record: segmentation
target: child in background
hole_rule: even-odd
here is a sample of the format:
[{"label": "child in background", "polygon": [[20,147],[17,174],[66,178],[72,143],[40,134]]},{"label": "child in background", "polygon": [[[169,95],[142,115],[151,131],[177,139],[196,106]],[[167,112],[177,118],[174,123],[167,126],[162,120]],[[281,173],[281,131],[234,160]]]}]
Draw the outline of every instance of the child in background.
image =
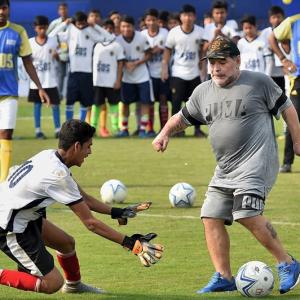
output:
[{"label": "child in background", "polygon": [[265,73],[265,64],[266,46],[264,41],[258,35],[256,24],[256,20],[255,16],[246,16],[241,20],[242,28],[244,33],[244,37],[239,40],[237,44],[238,48],[239,48],[241,60],[241,64],[240,69],[242,70],[246,70]]},{"label": "child in background", "polygon": [[[60,127],[60,108],[59,110],[60,98],[57,87],[56,74],[55,68],[58,55],[56,51],[58,47],[58,43],[56,38],[48,37],[46,33],[49,25],[48,17],[42,16],[36,16],[34,23],[34,29],[36,33],[35,37],[29,39],[32,50],[32,57],[33,63],[42,86],[49,96],[51,105],[55,130],[55,138],[58,138]],[[30,80],[30,89],[28,99],[28,101],[34,103],[34,112],[35,136],[38,140],[47,138],[41,130],[41,109],[42,103],[38,93],[38,89],[34,82]]]},{"label": "child in background", "polygon": [[[91,125],[96,128],[98,127],[99,113],[102,106],[106,105],[105,101],[107,98],[109,105],[109,110],[111,118],[112,135],[118,134],[118,106],[120,99],[120,92],[122,76],[123,60],[125,59],[123,47],[117,42],[114,40],[110,42],[100,42],[95,45],[93,56],[93,73],[94,99],[95,103],[92,107]],[[109,19],[103,22],[103,26],[109,33],[113,34],[114,30],[114,22]],[[101,123],[99,134],[102,137],[108,137],[110,134],[106,127],[104,127]]]}]

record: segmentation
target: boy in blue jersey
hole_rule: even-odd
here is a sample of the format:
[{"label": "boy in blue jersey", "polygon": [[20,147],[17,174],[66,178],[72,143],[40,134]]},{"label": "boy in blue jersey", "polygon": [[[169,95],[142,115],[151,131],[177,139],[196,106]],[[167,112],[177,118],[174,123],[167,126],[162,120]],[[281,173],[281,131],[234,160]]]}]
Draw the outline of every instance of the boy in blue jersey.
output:
[{"label": "boy in blue jersey", "polygon": [[0,0],[0,148],[0,157],[1,171],[0,182],[5,180],[7,176],[9,168],[12,152],[12,135],[16,124],[17,106],[18,89],[17,74],[17,58],[18,56],[22,57],[23,63],[27,73],[36,85],[39,91],[39,95],[43,103],[44,102],[49,103],[49,98],[46,92],[43,90],[31,60],[31,50],[26,32],[24,28],[16,24],[9,22],[10,2],[9,0]]}]

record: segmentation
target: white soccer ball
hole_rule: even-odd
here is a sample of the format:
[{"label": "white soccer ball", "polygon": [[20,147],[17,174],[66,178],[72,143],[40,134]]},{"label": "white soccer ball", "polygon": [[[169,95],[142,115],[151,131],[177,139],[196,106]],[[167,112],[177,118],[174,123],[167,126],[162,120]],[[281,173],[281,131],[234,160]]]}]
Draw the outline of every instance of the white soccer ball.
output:
[{"label": "white soccer ball", "polygon": [[169,194],[169,198],[170,202],[173,207],[178,207],[183,208],[192,207],[195,201],[196,197],[196,192],[195,190],[190,184],[182,182],[183,183],[178,183],[173,186],[170,190]]},{"label": "white soccer ball", "polygon": [[112,179],[107,181],[101,186],[100,193],[102,201],[107,204],[112,204],[113,202],[120,203],[124,202],[125,199],[127,195],[127,189],[125,185],[120,181],[115,179]]},{"label": "white soccer ball", "polygon": [[247,297],[262,297],[270,294],[273,289],[274,285],[274,277],[271,268],[264,263],[259,261],[251,261],[241,266],[236,277],[236,285],[239,292],[243,295]]}]

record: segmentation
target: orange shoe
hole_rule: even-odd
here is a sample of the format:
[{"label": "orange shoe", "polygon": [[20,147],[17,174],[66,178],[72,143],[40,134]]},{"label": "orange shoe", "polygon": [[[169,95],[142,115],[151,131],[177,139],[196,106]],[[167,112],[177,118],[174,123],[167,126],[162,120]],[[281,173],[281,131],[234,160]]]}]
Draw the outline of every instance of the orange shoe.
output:
[{"label": "orange shoe", "polygon": [[110,133],[107,128],[101,128],[99,132],[99,135],[104,138],[109,137],[110,137]]}]

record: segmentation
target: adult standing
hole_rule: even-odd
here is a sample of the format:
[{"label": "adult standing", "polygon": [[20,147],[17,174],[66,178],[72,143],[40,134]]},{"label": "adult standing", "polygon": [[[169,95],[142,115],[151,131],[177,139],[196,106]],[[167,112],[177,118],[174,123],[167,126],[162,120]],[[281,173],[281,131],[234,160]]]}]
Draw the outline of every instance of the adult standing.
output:
[{"label": "adult standing", "polygon": [[[299,116],[300,114],[300,53],[299,49],[300,31],[300,14],[299,14],[286,18],[279,26],[274,29],[269,38],[269,41],[273,51],[278,57],[282,63],[285,72],[289,74],[290,80],[290,96],[293,103]],[[294,155],[293,142],[291,134],[289,130],[287,130],[285,136],[285,144],[283,164],[280,169],[280,172],[284,173],[291,172],[291,167],[294,161]],[[290,40],[291,50],[291,60],[287,59],[285,52],[280,49],[278,42],[285,41]]]},{"label": "adult standing", "polygon": [[211,66],[212,79],[203,83],[196,88],[183,109],[169,120],[163,129],[153,142],[154,149],[158,151],[164,151],[167,147],[170,136],[194,124],[208,124],[210,139],[217,163],[214,175],[209,185],[201,211],[201,216],[204,226],[207,245],[210,256],[216,271],[209,283],[197,292],[201,294],[211,292],[236,290],[235,280],[231,273],[230,260],[230,241],[225,225],[231,225],[233,220],[238,222],[251,232],[255,237],[276,259],[280,283],[280,293],[286,293],[297,285],[300,271],[300,264],[288,254],[282,245],[273,226],[263,215],[265,200],[275,181],[278,171],[278,154],[273,121],[273,115],[278,119],[282,113],[291,133],[296,154],[300,156],[300,131],[297,113],[292,103],[270,77],[258,72],[240,71],[240,53],[235,43],[227,38],[220,36],[215,39],[208,48],[207,56]]},{"label": "adult standing", "polygon": [[27,34],[25,30],[22,26],[9,22],[10,4],[10,0],[0,0],[0,55],[1,59],[0,68],[0,147],[1,145],[0,156],[1,171],[0,182],[4,181],[7,176],[10,164],[12,153],[12,141],[13,131],[16,125],[17,109],[18,86],[17,69],[17,56],[21,57],[26,71],[31,79],[36,85],[40,99],[44,102],[50,103],[49,97],[43,89],[37,75],[35,68],[32,63],[31,58],[31,50]]}]

